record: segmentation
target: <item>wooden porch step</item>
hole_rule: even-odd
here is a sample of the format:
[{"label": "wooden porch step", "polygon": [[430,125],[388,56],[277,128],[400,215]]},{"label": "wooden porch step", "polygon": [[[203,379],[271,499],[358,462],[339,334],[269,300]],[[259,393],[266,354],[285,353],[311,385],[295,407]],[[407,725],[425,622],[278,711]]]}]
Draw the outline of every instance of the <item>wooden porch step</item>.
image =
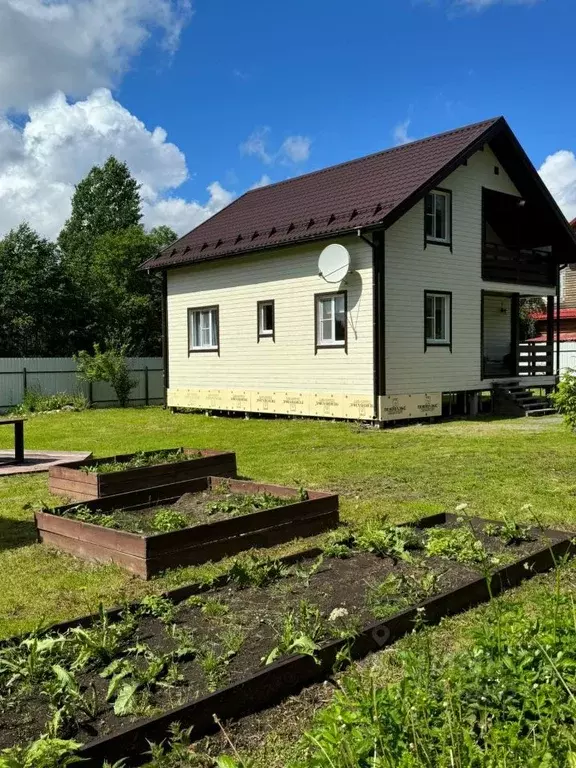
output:
[{"label": "wooden porch step", "polygon": [[557,413],[556,409],[552,407],[545,407],[547,408],[542,408],[531,410],[526,410],[526,417],[539,417],[544,416],[553,415]]}]

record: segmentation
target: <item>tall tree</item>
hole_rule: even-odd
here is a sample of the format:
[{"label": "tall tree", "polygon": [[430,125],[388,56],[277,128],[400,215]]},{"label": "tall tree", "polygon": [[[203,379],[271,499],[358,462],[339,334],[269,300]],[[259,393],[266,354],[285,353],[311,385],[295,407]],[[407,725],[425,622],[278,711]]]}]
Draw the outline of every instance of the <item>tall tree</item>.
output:
[{"label": "tall tree", "polygon": [[83,180],[76,187],[72,200],[72,212],[58,238],[64,272],[75,287],[74,325],[77,330],[77,349],[91,347],[94,342],[102,341],[105,323],[105,308],[91,280],[92,266],[96,244],[99,239],[112,233],[119,233],[138,226],[141,218],[139,186],[126,165],[111,157],[101,166],[94,166]]},{"label": "tall tree", "polygon": [[40,236],[27,224],[23,224],[0,240],[0,354],[4,356],[49,356],[70,354],[75,350],[74,332],[70,325],[72,289],[61,267],[56,246]]},{"label": "tall tree", "polygon": [[150,275],[138,268],[141,264],[175,239],[176,235],[167,227],[158,228],[146,234],[141,226],[134,226],[119,232],[110,232],[101,236],[94,244],[89,274],[89,283],[98,303],[99,339],[118,346],[126,346],[132,355],[158,355],[161,348],[161,289],[159,277]]}]

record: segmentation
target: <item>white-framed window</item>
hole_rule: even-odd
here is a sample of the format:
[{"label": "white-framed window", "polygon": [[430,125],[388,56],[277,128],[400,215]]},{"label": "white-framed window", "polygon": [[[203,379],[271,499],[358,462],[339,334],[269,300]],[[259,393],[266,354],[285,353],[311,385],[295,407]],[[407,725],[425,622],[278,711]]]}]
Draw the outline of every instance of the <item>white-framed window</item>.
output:
[{"label": "white-framed window", "polygon": [[274,338],[275,324],[274,300],[259,301],[257,305],[258,323],[258,340],[262,337],[270,337]]},{"label": "white-framed window", "polygon": [[452,331],[451,327],[452,297],[449,292],[441,292],[425,291],[425,345],[428,346],[447,346],[451,345],[451,335]]},{"label": "white-framed window", "polygon": [[219,307],[205,307],[188,309],[189,335],[189,352],[219,351]]},{"label": "white-framed window", "polygon": [[441,244],[450,245],[452,237],[451,232],[452,225],[451,218],[452,210],[451,192],[443,190],[435,190],[426,195],[425,200],[425,236],[426,242]]},{"label": "white-framed window", "polygon": [[316,347],[337,346],[345,346],[347,337],[346,294],[345,292],[330,294],[321,294],[316,296]]}]

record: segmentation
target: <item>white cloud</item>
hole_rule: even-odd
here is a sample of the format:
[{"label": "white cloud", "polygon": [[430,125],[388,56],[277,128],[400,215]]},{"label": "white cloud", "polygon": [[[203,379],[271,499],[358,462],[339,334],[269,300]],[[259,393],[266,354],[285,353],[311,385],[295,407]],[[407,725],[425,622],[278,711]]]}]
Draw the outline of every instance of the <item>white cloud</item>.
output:
[{"label": "white cloud", "polygon": [[569,220],[576,218],[576,156],[574,152],[566,150],[560,150],[546,158],[546,159],[538,171],[562,210]]},{"label": "white cloud", "polygon": [[526,6],[535,4],[543,0],[456,0],[456,5],[462,6],[474,11],[481,11],[496,5],[522,5]]},{"label": "white cloud", "polygon": [[127,163],[132,173],[142,186],[141,191],[145,224],[150,227],[163,223],[169,224],[180,234],[192,228],[230,202],[233,196],[216,181],[208,187],[209,197],[206,203],[192,202],[174,196],[174,191],[189,177],[185,157],[177,146],[167,141],[166,131],[158,127],[151,131],[139,120],[114,99],[108,89],[97,89],[85,100],[70,104],[62,93],[57,93],[45,102],[30,109],[28,121],[21,130],[0,116],[0,235],[25,220],[47,237],[55,237],[69,214],[71,197],[75,186],[95,164],[102,164],[111,154]]},{"label": "white cloud", "polygon": [[260,188],[268,185],[272,183],[272,179],[266,174],[263,174],[259,180],[253,184],[250,188],[251,190]]},{"label": "white cloud", "polygon": [[279,151],[279,155],[294,163],[298,163],[305,162],[310,157],[311,139],[305,136],[296,135],[294,136],[290,136],[285,139]]},{"label": "white cloud", "polygon": [[407,119],[399,123],[394,127],[393,131],[393,135],[394,143],[398,146],[413,142],[414,138],[409,136],[408,131],[411,123],[411,119],[407,117]]},{"label": "white cloud", "polygon": [[267,125],[256,129],[239,147],[241,154],[259,158],[264,164],[271,165],[277,162],[299,164],[309,159],[312,140],[308,137],[300,135],[293,135],[286,138],[276,152],[270,151],[268,147],[271,130]]},{"label": "white cloud", "polygon": [[172,52],[176,49],[183,28],[191,14],[190,0],[0,0],[0,113],[12,110],[26,112],[30,104],[42,101],[58,90],[76,98],[86,96],[96,87],[113,85],[128,66],[131,57],[138,53],[154,29],[161,31],[163,47]]},{"label": "white cloud", "polygon": [[245,142],[242,143],[239,147],[241,154],[256,157],[266,164],[271,164],[274,158],[268,152],[266,147],[268,136],[270,132],[270,128],[266,126],[255,129]]}]

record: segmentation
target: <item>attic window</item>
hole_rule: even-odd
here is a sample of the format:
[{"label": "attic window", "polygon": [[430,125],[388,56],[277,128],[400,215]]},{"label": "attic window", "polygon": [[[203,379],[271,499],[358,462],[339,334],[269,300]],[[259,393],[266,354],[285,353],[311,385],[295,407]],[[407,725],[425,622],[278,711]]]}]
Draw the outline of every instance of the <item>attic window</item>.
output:
[{"label": "attic window", "polygon": [[436,189],[425,196],[425,243],[428,243],[451,246],[452,238],[452,194],[449,190]]}]

